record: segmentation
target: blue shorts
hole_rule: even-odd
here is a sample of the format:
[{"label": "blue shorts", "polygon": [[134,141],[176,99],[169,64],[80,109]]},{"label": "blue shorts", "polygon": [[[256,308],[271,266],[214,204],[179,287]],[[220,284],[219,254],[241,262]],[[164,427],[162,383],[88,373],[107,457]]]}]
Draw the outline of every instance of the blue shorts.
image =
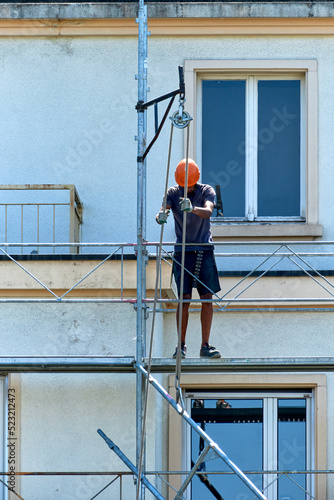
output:
[{"label": "blue shorts", "polygon": [[[217,269],[213,250],[204,250],[200,251],[185,251],[185,258],[184,283],[183,294],[192,295],[192,288],[197,288],[199,295],[201,296],[208,293],[216,293],[221,290],[220,286]],[[182,252],[174,252],[173,273],[176,283],[179,296],[180,294],[181,268],[181,264]]]}]

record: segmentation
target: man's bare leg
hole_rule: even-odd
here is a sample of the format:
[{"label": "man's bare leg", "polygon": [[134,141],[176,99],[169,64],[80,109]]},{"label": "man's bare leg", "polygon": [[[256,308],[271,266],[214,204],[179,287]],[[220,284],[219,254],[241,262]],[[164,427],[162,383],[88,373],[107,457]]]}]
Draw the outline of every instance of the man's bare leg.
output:
[{"label": "man's bare leg", "polygon": [[[213,306],[212,302],[202,302],[201,315],[202,340],[201,348],[204,344],[209,343],[213,314]],[[200,298],[202,300],[208,300],[212,299],[212,293],[206,293],[208,294],[201,295]]]},{"label": "man's bare leg", "polygon": [[[182,312],[181,333],[181,343],[185,343],[187,329],[189,316],[189,307],[190,303],[183,303]],[[179,331],[179,323],[180,305],[178,305],[176,316],[177,328],[178,333]],[[184,300],[188,300],[192,297],[188,294],[184,294],[183,297]]]}]

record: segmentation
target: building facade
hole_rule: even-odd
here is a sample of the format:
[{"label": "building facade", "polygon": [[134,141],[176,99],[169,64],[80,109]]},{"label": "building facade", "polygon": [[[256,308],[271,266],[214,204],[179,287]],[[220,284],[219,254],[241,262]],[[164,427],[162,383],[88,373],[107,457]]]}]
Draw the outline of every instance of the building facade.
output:
[{"label": "building facade", "polygon": [[[154,220],[164,193],[170,133],[169,119],[147,157],[145,202],[146,278],[144,327],[138,326],[137,291],[137,136],[138,2],[113,2],[42,2],[0,3],[1,214],[0,307],[1,327],[2,471],[2,498],[44,499],[137,498],[133,476],[96,431],[101,428],[136,465],[138,384],[135,367],[137,335],[144,335],[146,343],[143,365],[147,366],[150,336],[154,333],[152,368],[154,377],[173,397],[175,393],[175,361],[171,358],[176,342],[175,313],[176,298],[170,278],[170,257],[165,254],[173,249],[174,229],[170,219],[165,229],[157,311],[153,314],[160,229]],[[334,33],[332,2],[148,2],[148,72],[149,100],[178,88],[178,66],[184,66],[186,109],[193,119],[189,131],[189,155],[199,163],[202,181],[220,189],[223,203],[223,215],[216,209],[211,224],[222,291],[216,299],[211,341],[223,352],[220,360],[199,360],[200,317],[198,300],[192,304],[187,341],[187,359],[183,361],[180,382],[187,412],[271,500],[330,499],[334,492],[332,439],[333,417],[333,230],[333,61]],[[203,442],[153,387],[148,398],[145,470],[161,473],[146,476],[164,498],[174,498],[183,478],[203,449]],[[255,497],[236,475],[216,474],[230,470],[221,460],[207,460],[183,496],[188,500],[212,498],[204,475],[225,499],[247,500]],[[174,184],[173,168],[187,153],[187,133],[174,129],[168,185]],[[147,109],[147,143],[155,136],[154,109]],[[166,108],[166,102],[159,104],[160,120]],[[171,113],[179,108],[176,98]]]}]

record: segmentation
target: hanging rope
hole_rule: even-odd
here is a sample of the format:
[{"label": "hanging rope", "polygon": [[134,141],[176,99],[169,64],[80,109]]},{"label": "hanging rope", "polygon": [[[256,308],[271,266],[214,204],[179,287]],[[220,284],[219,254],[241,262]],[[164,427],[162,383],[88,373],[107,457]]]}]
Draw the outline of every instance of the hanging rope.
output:
[{"label": "hanging rope", "polygon": [[[184,402],[182,396],[182,391],[180,386],[181,372],[181,337],[182,329],[183,307],[184,274],[185,254],[186,230],[187,212],[184,210],[183,215],[182,242],[181,251],[181,272],[180,283],[179,300],[178,323],[178,343],[176,361],[175,379],[176,399],[177,403],[181,402],[180,403],[183,410],[185,410]],[[188,174],[189,140],[190,135],[189,133],[190,125],[189,127],[190,121],[189,120],[187,127],[186,154],[185,177],[184,198],[187,198],[188,190]]]},{"label": "hanging rope", "polygon": [[[159,275],[161,263],[162,248],[164,228],[164,224],[161,224],[160,238],[158,252],[156,262],[156,278],[152,317],[151,333],[148,360],[147,375],[145,389],[143,415],[143,421],[141,437],[141,444],[138,471],[138,477],[136,493],[136,500],[140,499],[141,479],[143,462],[146,428],[148,400],[152,359],[156,311],[157,307],[158,297]],[[191,118],[189,114],[183,111],[184,99],[182,96],[180,100],[179,112],[174,113],[171,118],[171,126],[168,155],[163,202],[163,211],[166,211],[168,183],[170,169],[172,146],[174,126],[178,128],[187,128],[186,164],[184,197],[187,198],[188,170],[189,136],[189,126]],[[185,254],[186,226],[186,219],[187,213],[183,211],[182,257],[181,266],[181,275],[179,313],[178,344],[176,363],[175,388],[176,388],[177,402],[180,400],[182,409],[185,409],[180,387],[181,369],[181,330],[183,299],[184,266]],[[163,119],[164,122],[174,99],[172,99],[169,104]]]},{"label": "hanging rope", "polygon": [[[141,483],[141,475],[144,451],[146,428],[149,387],[153,348],[153,342],[155,323],[158,295],[159,273],[161,262],[162,247],[164,228],[164,224],[161,224],[160,238],[157,258],[156,261],[156,277],[154,298],[152,318],[151,333],[149,351],[147,373],[145,388],[145,394],[143,414],[143,422],[141,440],[140,461],[139,459],[137,490],[136,500],[140,499],[139,498]],[[167,195],[171,156],[174,125],[172,121],[171,126],[168,156],[166,174],[165,186],[163,202],[163,211],[166,212]]]}]

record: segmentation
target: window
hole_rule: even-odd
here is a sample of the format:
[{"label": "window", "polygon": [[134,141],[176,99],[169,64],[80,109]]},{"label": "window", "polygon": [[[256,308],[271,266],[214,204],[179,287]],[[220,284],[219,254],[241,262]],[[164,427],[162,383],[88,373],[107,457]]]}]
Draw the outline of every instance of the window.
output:
[{"label": "window", "polygon": [[265,226],[280,225],[279,235],[285,235],[283,226],[293,224],[294,236],[321,235],[321,229],[318,225],[317,202],[317,109],[316,100],[317,92],[316,61],[185,61],[185,79],[188,110],[194,118],[194,124],[190,147],[190,155],[196,158],[201,168],[201,181],[219,188],[222,196],[224,217],[212,218],[215,224],[239,225],[240,236],[240,225],[258,224],[265,228],[259,236],[266,235]]},{"label": "window", "polygon": [[[182,374],[181,383],[187,412],[200,425],[204,426],[207,433],[241,470],[255,472],[248,477],[260,487],[266,488],[266,493],[270,500],[308,500],[307,494],[284,475],[277,480],[277,473],[264,474],[260,471],[315,470],[325,471],[327,467],[327,429],[326,374],[282,373],[199,373],[201,374]],[[172,471],[181,471],[190,470],[191,462],[198,457],[201,446],[200,440],[187,423],[170,406],[169,411],[169,437],[168,468]],[[219,492],[225,500],[248,500],[254,496],[237,476],[208,474],[208,479],[219,489],[223,483],[223,489]],[[292,478],[319,500],[327,500],[326,474],[306,474],[293,474]],[[187,489],[186,500],[197,500],[196,493],[206,491],[201,498],[212,498],[198,477],[192,479],[192,486]],[[180,488],[185,476],[172,474],[169,478],[171,485],[168,498],[174,498],[176,493]],[[205,461],[206,471],[226,470],[224,462],[220,459]],[[171,375],[169,379],[169,393],[175,396],[175,376]]]},{"label": "window", "polygon": [[[305,490],[313,495],[314,486],[310,475],[302,474],[285,475],[261,474],[261,471],[303,471],[312,469],[312,404],[311,393],[290,391],[279,393],[242,392],[237,393],[228,391],[214,394],[205,392],[189,395],[188,403],[191,416],[241,470],[253,472],[249,476],[252,482],[272,500],[281,499],[307,500]],[[201,474],[194,478],[187,498],[194,500],[205,498],[209,491],[214,488],[227,500],[241,499],[246,500],[253,498],[253,494],[235,474],[209,475],[205,476],[206,472],[231,471],[221,459],[209,460],[202,464]],[[203,448],[204,442],[192,428],[187,433],[188,467],[195,463]]]},{"label": "window", "polygon": [[202,162],[202,181],[214,186],[219,184],[223,200],[225,217],[250,221],[271,218],[281,219],[292,218],[300,221],[305,213],[301,195],[302,175],[304,171],[301,129],[301,92],[304,85],[303,79],[286,79],[276,76],[274,80],[263,77],[250,76],[244,79],[202,80]]}]

